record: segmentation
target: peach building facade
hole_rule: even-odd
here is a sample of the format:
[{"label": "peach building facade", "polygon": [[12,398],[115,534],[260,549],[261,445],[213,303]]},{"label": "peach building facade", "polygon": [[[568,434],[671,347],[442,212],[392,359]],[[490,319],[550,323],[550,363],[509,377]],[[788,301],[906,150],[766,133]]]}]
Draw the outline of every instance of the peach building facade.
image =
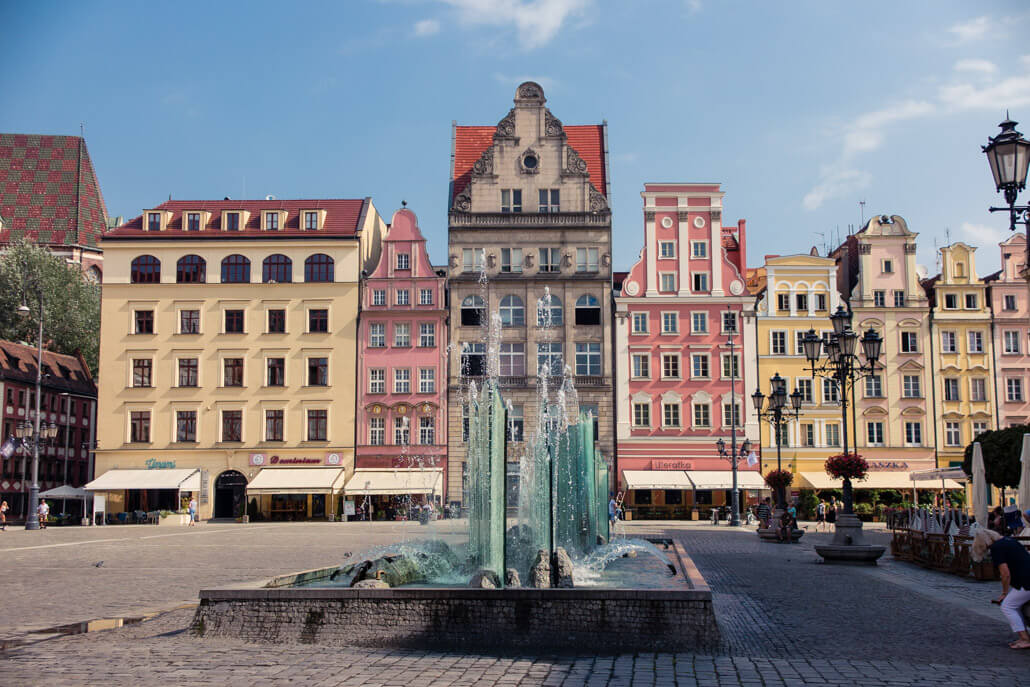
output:
[{"label": "peach building facade", "polygon": [[1001,269],[983,280],[988,284],[988,298],[990,303],[996,389],[995,412],[997,427],[1001,428],[1030,422],[1030,296],[1026,280],[1022,275],[1026,260],[1026,235],[1018,232],[1001,244]]}]

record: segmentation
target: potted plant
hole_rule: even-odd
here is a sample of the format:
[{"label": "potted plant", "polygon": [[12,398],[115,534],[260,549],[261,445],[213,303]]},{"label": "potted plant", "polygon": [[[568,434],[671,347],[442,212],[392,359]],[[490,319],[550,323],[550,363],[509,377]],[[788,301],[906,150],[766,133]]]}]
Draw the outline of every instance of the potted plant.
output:
[{"label": "potted plant", "polygon": [[845,511],[853,505],[853,491],[852,480],[862,480],[867,476],[869,468],[867,461],[860,455],[856,453],[848,453],[846,454],[836,454],[828,457],[824,465],[826,473],[835,479],[843,480]]}]

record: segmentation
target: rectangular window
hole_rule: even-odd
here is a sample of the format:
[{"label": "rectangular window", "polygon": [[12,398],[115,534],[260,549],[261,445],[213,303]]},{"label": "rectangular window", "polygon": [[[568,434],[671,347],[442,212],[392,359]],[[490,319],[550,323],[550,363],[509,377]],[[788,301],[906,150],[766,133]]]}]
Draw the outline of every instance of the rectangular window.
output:
[{"label": "rectangular window", "polygon": [[411,345],[410,332],[410,323],[394,323],[394,347],[408,347]]},{"label": "rectangular window", "polygon": [[945,294],[944,301],[944,309],[958,309],[958,298],[957,294]]},{"label": "rectangular window", "polygon": [[662,334],[671,334],[678,333],[678,313],[674,312],[662,313]]},{"label": "rectangular window", "polygon": [[1004,295],[1004,304],[1003,309],[1007,311],[1015,311],[1017,306],[1016,303],[1016,295]]},{"label": "rectangular window", "polygon": [[486,371],[485,367],[486,347],[485,343],[472,343],[466,342],[462,344],[460,360],[460,365],[461,373],[468,376],[476,377],[485,375]]},{"label": "rectangular window", "polygon": [[695,259],[707,259],[708,255],[708,243],[705,241],[692,241],[691,245],[692,249],[691,256]]},{"label": "rectangular window", "polygon": [[223,362],[224,375],[223,380],[223,385],[227,387],[243,387],[243,382],[244,362],[243,358],[226,358]]},{"label": "rectangular window", "polygon": [[501,343],[499,354],[500,373],[502,376],[517,377],[521,377],[526,374],[525,359],[525,344],[521,343]]},{"label": "rectangular window", "polygon": [[152,359],[133,359],[132,364],[132,387],[152,387]]},{"label": "rectangular window", "polygon": [[786,355],[786,331],[773,331],[771,334],[771,353],[774,355]]},{"label": "rectangular window", "polygon": [[396,270],[410,270],[410,254],[406,253],[398,253],[396,256]]},{"label": "rectangular window", "polygon": [[521,273],[523,270],[523,254],[521,248],[501,248],[501,273]]},{"label": "rectangular window", "polygon": [[1022,379],[1018,378],[1008,378],[1006,381],[1006,400],[1009,402],[1019,402],[1023,401],[1023,388]]},{"label": "rectangular window", "polygon": [[426,394],[435,393],[435,368],[420,368],[419,373],[419,393]]},{"label": "rectangular window", "polygon": [[184,358],[178,360],[178,387],[194,387],[198,386],[198,358]]},{"label": "rectangular window", "polygon": [[956,378],[947,378],[943,380],[944,396],[944,401],[960,401],[959,380]]},{"label": "rectangular window", "polygon": [[225,311],[224,316],[225,333],[244,333],[244,310],[233,309]]},{"label": "rectangular window", "polygon": [[835,447],[840,446],[840,426],[836,424],[829,424],[825,426],[826,442],[827,446]]},{"label": "rectangular window", "polygon": [[230,212],[226,214],[226,224],[225,231],[240,231],[240,213],[236,212]]},{"label": "rectangular window", "polygon": [[955,332],[945,331],[941,331],[941,353],[957,353],[957,337]]},{"label": "rectangular window", "polygon": [[815,440],[814,425],[810,423],[802,423],[800,426],[800,444],[804,447],[811,447],[815,445]]},{"label": "rectangular window", "polygon": [[305,230],[312,231],[318,229],[318,213],[311,211],[306,211],[304,214],[305,226]]},{"label": "rectangular window", "polygon": [[435,347],[435,323],[420,323],[419,328],[419,347]]},{"label": "rectangular window", "polygon": [[663,406],[663,427],[668,427],[673,428],[681,426],[680,404],[676,403],[665,403]]},{"label": "rectangular window", "polygon": [[903,398],[918,398],[922,396],[921,391],[921,378],[917,375],[903,375]]},{"label": "rectangular window", "polygon": [[432,305],[434,301],[433,296],[433,290],[424,288],[420,290],[419,301],[419,305]]},{"label": "rectangular window", "polygon": [[723,426],[726,427],[732,426],[741,427],[740,403],[731,404],[729,403],[723,403]]},{"label": "rectangular window", "polygon": [[[835,379],[823,379],[823,402],[835,404],[839,402],[840,398],[839,393],[839,387]],[[879,383],[879,378],[877,375],[877,386]],[[867,392],[869,387],[867,385]]]},{"label": "rectangular window", "polygon": [[323,409],[309,409],[307,412],[307,441],[327,441],[327,410]]},{"label": "rectangular window", "polygon": [[273,309],[268,311],[268,333],[285,333],[286,329],[286,311],[282,309]]},{"label": "rectangular window", "polygon": [[950,446],[961,446],[961,427],[959,422],[945,422],[945,445]]},{"label": "rectangular window", "polygon": [[501,213],[522,213],[522,193],[521,189],[501,189]]},{"label": "rectangular window", "polygon": [[721,359],[722,375],[723,379],[735,379],[740,377],[740,360],[738,354],[723,354]]},{"label": "rectangular window", "polygon": [[798,378],[796,382],[797,386],[797,390],[801,392],[802,402],[806,404],[810,404],[814,402],[813,388],[812,379],[802,379]]},{"label": "rectangular window", "polygon": [[970,378],[970,400],[976,402],[982,402],[987,400],[986,387],[986,378]]},{"label": "rectangular window", "polygon": [[893,273],[893,261],[890,259],[882,259],[882,273],[889,274]]},{"label": "rectangular window", "polygon": [[386,345],[385,323],[370,323],[369,328],[369,347],[374,348],[384,348]]},{"label": "rectangular window", "polygon": [[708,329],[708,324],[707,326],[708,318],[706,312],[696,312],[691,314],[691,331],[696,334],[701,333],[707,333]]},{"label": "rectangular window", "polygon": [[662,377],[668,379],[678,379],[680,376],[680,358],[678,354],[662,354]]},{"label": "rectangular window", "polygon": [[242,441],[242,410],[223,410],[221,413],[221,441],[226,442],[238,442]]},{"label": "rectangular window", "polygon": [[393,393],[398,394],[405,394],[410,393],[411,389],[410,373],[410,369],[404,368],[394,369],[394,376]]},{"label": "rectangular window", "polygon": [[600,343],[581,343],[577,342],[575,345],[576,353],[576,376],[601,376],[601,362]]},{"label": "rectangular window", "polygon": [[867,422],[867,441],[869,445],[878,446],[884,444],[883,423],[881,422]]},{"label": "rectangular window", "polygon": [[423,416],[419,418],[419,444],[424,445],[435,445],[435,419],[431,416]]},{"label": "rectangular window", "polygon": [[799,312],[807,312],[808,308],[808,299],[807,294],[796,294],[796,310]]},{"label": "rectangular window", "polygon": [[395,292],[396,300],[396,305],[401,305],[405,306],[410,305],[410,291],[407,289],[399,289]]},{"label": "rectangular window", "polygon": [[180,334],[200,334],[200,314],[199,310],[183,310],[179,312]]},{"label": "rectangular window", "polygon": [[328,309],[312,309],[308,311],[309,323],[309,333],[327,333],[329,329]]},{"label": "rectangular window", "polygon": [[584,272],[595,273],[599,271],[598,248],[577,248],[577,272],[584,273]]},{"label": "rectangular window", "polygon": [[976,309],[978,306],[978,298],[977,294],[966,294],[964,299],[965,305],[965,309]]},{"label": "rectangular window", "polygon": [[708,292],[708,273],[695,273],[692,275],[693,281],[693,292]]},{"label": "rectangular window", "polygon": [[696,427],[706,428],[711,426],[710,407],[708,404],[698,403],[693,406],[694,421],[693,426]]},{"label": "rectangular window", "polygon": [[905,422],[905,439],[906,445],[914,446],[918,446],[922,445],[922,435],[921,433],[922,427],[920,422]]},{"label": "rectangular window", "polygon": [[893,293],[894,303],[894,307],[901,308],[905,306],[905,294],[903,290],[894,290]]},{"label": "rectangular window", "polygon": [[135,443],[148,443],[150,440],[150,411],[132,411],[130,414],[130,442]]},{"label": "rectangular window", "polygon": [[485,267],[485,248],[465,248],[462,250],[463,260],[463,272],[467,273],[476,272],[482,272]]},{"label": "rectangular window", "polygon": [[781,293],[777,295],[777,310],[782,312],[786,312],[790,310],[790,298],[789,294]]},{"label": "rectangular window", "polygon": [[196,411],[176,411],[176,442],[196,442],[196,427],[197,415]]},{"label": "rectangular window", "polygon": [[380,289],[376,289],[372,291],[372,306],[386,306],[386,290]]},{"label": "rectangular window", "polygon": [[562,343],[537,343],[537,374],[543,376],[550,376],[554,377],[561,376],[564,370],[562,347]]},{"label": "rectangular window", "polygon": [[882,308],[885,307],[886,299],[884,290],[873,290],[873,297],[874,307]]},{"label": "rectangular window", "polygon": [[313,358],[308,358],[308,377],[307,382],[309,386],[328,386],[328,358],[322,357],[317,357]]},{"label": "rectangular window", "polygon": [[675,242],[671,241],[659,241],[659,257],[665,259],[671,259],[676,257],[675,250]]},{"label": "rectangular window", "polygon": [[385,418],[381,417],[371,417],[369,420],[369,444],[375,446],[380,446],[385,444]]},{"label": "rectangular window", "polygon": [[650,373],[649,366],[650,354],[644,353],[634,353],[632,356],[632,374],[634,378],[650,378]]},{"label": "rectangular window", "polygon": [[968,334],[968,353],[983,353],[983,333],[980,331],[970,331]]},{"label": "rectangular window", "polygon": [[738,332],[738,320],[737,313],[733,311],[724,311],[722,314],[722,332],[725,334]]},{"label": "rectangular window", "polygon": [[635,334],[646,334],[648,331],[648,314],[645,312],[636,312],[632,314],[632,332]]},{"label": "rectangular window", "polygon": [[691,359],[691,370],[692,378],[709,378],[709,356],[706,354],[692,354]]},{"label": "rectangular window", "polygon": [[410,425],[407,417],[394,417],[394,428],[395,432],[394,441],[395,445],[408,445],[410,442]]},{"label": "rectangular window", "polygon": [[271,409],[265,411],[265,441],[283,441],[284,431],[284,411],[280,409]]},{"label": "rectangular window", "polygon": [[797,330],[795,333],[795,344],[794,351],[795,355],[804,355],[805,352],[804,347],[804,339],[806,335],[806,331]]},{"label": "rectangular window", "polygon": [[556,213],[560,212],[560,194],[559,189],[541,189],[538,191],[539,209],[539,213]]},{"label": "rectangular window", "polygon": [[827,311],[827,298],[826,294],[816,294],[816,311]]},{"label": "rectangular window", "polygon": [[560,263],[561,257],[559,248],[539,248],[539,272],[556,273],[560,271]]},{"label": "rectangular window", "polygon": [[633,403],[633,425],[637,427],[650,427],[650,403]]},{"label": "rectangular window", "polygon": [[989,426],[987,422],[979,421],[974,421],[972,424],[972,435],[974,440],[978,438],[982,434],[988,431]]},{"label": "rectangular window", "polygon": [[200,231],[200,213],[187,213],[187,231]]},{"label": "rectangular window", "polygon": [[1021,349],[1020,345],[1019,332],[1017,331],[1003,331],[1004,353],[1007,354],[1019,354]]},{"label": "rectangular window", "polygon": [[269,212],[265,214],[265,231],[279,231],[279,212]]},{"label": "rectangular window", "polygon": [[161,214],[156,212],[152,213],[148,213],[148,230],[153,232],[160,231],[161,227]]},{"label": "rectangular window", "polygon": [[369,394],[382,394],[386,392],[386,373],[385,368],[369,368]]},{"label": "rectangular window", "polygon": [[134,312],[134,330],[136,334],[154,334],[154,312],[151,310],[138,310]]},{"label": "rectangular window", "polygon": [[509,410],[506,435],[509,442],[520,442],[524,441],[524,413],[522,405],[512,405]]},{"label": "rectangular window", "polygon": [[901,353],[917,353],[919,349],[918,344],[918,334],[915,332],[901,332]]},{"label": "rectangular window", "polygon": [[285,358],[277,357],[267,359],[267,386],[285,386]]}]

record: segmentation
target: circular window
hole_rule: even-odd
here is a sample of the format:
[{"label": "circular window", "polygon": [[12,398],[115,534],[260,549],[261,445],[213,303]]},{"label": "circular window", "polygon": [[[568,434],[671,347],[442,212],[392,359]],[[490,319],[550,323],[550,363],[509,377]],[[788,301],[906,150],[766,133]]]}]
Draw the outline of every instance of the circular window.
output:
[{"label": "circular window", "polygon": [[523,165],[528,169],[536,169],[538,162],[536,155],[528,155],[523,158]]},{"label": "circular window", "polygon": [[695,227],[700,228],[705,227],[705,222],[704,218],[700,216],[696,216],[694,219],[694,223]]},{"label": "circular window", "polygon": [[673,220],[669,217],[664,217],[661,222],[662,226],[667,229],[672,227],[673,225]]}]

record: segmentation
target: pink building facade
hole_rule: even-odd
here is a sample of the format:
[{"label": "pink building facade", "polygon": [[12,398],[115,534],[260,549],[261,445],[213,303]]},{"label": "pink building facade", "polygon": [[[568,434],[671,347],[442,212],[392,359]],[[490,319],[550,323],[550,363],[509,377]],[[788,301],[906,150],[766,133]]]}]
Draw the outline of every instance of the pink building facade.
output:
[{"label": "pink building facade", "polygon": [[995,387],[998,396],[996,406],[996,421],[999,428],[1030,422],[1030,297],[1026,280],[1020,275],[1026,263],[1026,236],[1018,232],[1001,244],[1001,270],[985,279],[989,286],[988,295],[992,312],[992,335],[994,351]]},{"label": "pink building facade", "polygon": [[[447,341],[445,276],[434,269],[414,213],[406,208],[395,213],[385,238],[379,264],[362,281],[359,333],[356,470],[398,468],[446,471],[447,433]],[[443,474],[436,498],[446,493],[447,474]],[[407,483],[423,485],[432,481],[409,479]],[[398,493],[379,496],[402,496]]]},{"label": "pink building facade", "polygon": [[[735,406],[737,444],[749,437],[757,449],[758,427],[748,393],[755,388],[755,364],[746,364],[745,351],[755,354],[754,326],[745,326],[745,311],[751,314],[753,298],[746,292],[746,221],[722,226],[722,192],[717,184],[646,184],[644,191],[644,250],[616,292],[617,454],[616,466],[620,488],[626,490],[626,505],[643,516],[686,517],[695,508],[729,503],[730,462],[719,455],[716,443],[721,437],[729,450]],[[738,468],[747,473],[739,482],[742,489],[762,483],[757,468],[741,461]]]}]

